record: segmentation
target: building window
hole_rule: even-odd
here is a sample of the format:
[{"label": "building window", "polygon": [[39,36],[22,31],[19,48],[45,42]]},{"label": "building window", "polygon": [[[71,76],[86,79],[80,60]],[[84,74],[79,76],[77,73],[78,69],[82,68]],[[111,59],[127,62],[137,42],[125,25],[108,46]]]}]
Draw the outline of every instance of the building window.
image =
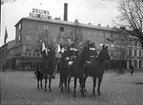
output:
[{"label": "building window", "polygon": [[36,24],[36,29],[40,29],[40,25],[38,24]]},{"label": "building window", "polygon": [[25,56],[27,56],[27,53],[25,53]]},{"label": "building window", "polygon": [[26,35],[26,40],[31,40],[31,36],[30,35]]},{"label": "building window", "polygon": [[35,36],[35,40],[38,41],[40,40],[39,36]]},{"label": "building window", "polygon": [[35,56],[35,53],[33,53],[33,56]]},{"label": "building window", "polygon": [[96,31],[94,31],[94,35],[97,36],[98,35]]},{"label": "building window", "polygon": [[143,61],[139,60],[139,68],[142,68],[142,62]]},{"label": "building window", "polygon": [[44,30],[48,30],[48,25],[44,25]]},{"label": "building window", "polygon": [[132,56],[132,49],[129,49],[129,55]]},{"label": "building window", "polygon": [[21,33],[18,37],[19,42],[22,42],[22,35]]},{"label": "building window", "polygon": [[138,50],[134,49],[134,56],[137,56],[137,51]]},{"label": "building window", "polygon": [[84,29],[82,33],[84,34],[85,33]]},{"label": "building window", "polygon": [[139,56],[143,56],[141,54],[141,50],[139,50]]},{"label": "building window", "polygon": [[102,37],[104,36],[103,33],[103,32],[98,32],[98,34],[101,38]]},{"label": "building window", "polygon": [[134,67],[137,68],[137,60],[134,60]]},{"label": "building window", "polygon": [[29,53],[29,56],[31,56],[31,53]]},{"label": "building window", "polygon": [[37,56],[39,57],[40,55],[38,52]]},{"label": "building window", "polygon": [[113,38],[113,34],[111,32],[111,38]]},{"label": "building window", "polygon": [[135,46],[137,46],[137,41],[134,42]]},{"label": "building window", "polygon": [[19,23],[18,30],[20,31],[22,28],[22,23]]},{"label": "building window", "polygon": [[64,32],[64,27],[60,27],[60,32]]},{"label": "building window", "polygon": [[30,29],[32,27],[31,23],[29,23],[28,26]]},{"label": "building window", "polygon": [[129,59],[129,67],[131,67],[132,63],[131,59],[130,61]]}]

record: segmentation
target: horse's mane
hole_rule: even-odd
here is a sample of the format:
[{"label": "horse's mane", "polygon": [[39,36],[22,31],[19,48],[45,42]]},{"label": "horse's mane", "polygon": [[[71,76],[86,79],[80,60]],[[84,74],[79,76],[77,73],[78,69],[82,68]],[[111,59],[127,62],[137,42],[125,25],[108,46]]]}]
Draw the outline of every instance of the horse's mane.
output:
[{"label": "horse's mane", "polygon": [[108,54],[108,49],[106,48],[104,48],[99,52],[98,59],[104,60],[103,59],[105,60],[110,59],[109,52]]}]

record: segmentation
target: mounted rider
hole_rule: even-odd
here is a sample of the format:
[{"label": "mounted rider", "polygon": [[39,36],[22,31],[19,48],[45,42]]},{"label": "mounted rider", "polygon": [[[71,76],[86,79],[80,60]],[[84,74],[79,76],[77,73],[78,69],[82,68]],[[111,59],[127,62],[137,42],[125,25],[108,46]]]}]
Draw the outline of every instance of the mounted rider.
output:
[{"label": "mounted rider", "polygon": [[77,51],[76,44],[74,43],[70,45],[67,52],[67,60],[69,61],[69,65],[72,65],[78,54],[78,49]]},{"label": "mounted rider", "polygon": [[86,59],[87,58],[85,63],[85,67],[86,66],[92,63],[92,60],[97,58],[97,53],[95,43],[88,43],[85,49],[87,49]]}]

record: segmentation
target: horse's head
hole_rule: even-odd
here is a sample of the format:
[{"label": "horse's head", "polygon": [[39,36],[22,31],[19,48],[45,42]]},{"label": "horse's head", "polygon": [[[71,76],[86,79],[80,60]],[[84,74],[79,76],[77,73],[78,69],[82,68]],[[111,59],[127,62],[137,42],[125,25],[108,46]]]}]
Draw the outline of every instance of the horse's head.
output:
[{"label": "horse's head", "polygon": [[75,44],[71,44],[73,45],[70,45],[68,49],[67,48],[68,56],[77,56],[78,52],[77,48],[76,48]]},{"label": "horse's head", "polygon": [[108,46],[103,45],[102,49],[99,54],[98,57],[98,59],[106,60],[110,60],[109,51],[108,50]]},{"label": "horse's head", "polygon": [[48,50],[48,58],[54,58],[55,57],[55,53],[56,51],[54,47],[49,47]]}]

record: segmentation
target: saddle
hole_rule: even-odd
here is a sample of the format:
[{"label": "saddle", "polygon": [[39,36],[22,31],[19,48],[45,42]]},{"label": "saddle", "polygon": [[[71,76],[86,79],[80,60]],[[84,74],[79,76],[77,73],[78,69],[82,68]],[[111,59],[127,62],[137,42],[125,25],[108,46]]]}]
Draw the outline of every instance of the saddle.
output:
[{"label": "saddle", "polygon": [[87,66],[91,65],[93,60],[97,58],[97,55],[93,56],[95,55],[90,56],[87,60],[86,60],[84,65]]}]

